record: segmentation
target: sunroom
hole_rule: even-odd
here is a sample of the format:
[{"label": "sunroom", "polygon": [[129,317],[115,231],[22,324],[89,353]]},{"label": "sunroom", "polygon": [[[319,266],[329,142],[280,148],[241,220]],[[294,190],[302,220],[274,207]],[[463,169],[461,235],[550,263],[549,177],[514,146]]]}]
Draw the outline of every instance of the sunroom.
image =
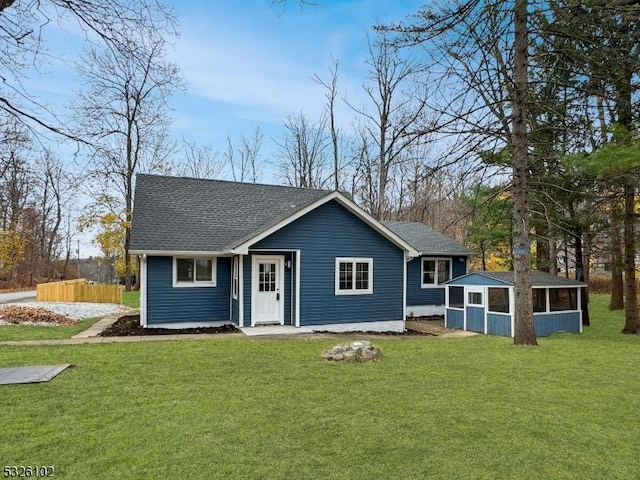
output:
[{"label": "sunroom", "polygon": [[[514,337],[514,318],[515,304],[513,272],[473,272],[447,282],[445,320],[445,327],[472,331],[492,335]],[[536,336],[547,336],[555,332],[582,333],[582,316],[581,301],[582,289],[587,286],[581,282],[543,272],[534,271],[532,275],[534,326]]]}]

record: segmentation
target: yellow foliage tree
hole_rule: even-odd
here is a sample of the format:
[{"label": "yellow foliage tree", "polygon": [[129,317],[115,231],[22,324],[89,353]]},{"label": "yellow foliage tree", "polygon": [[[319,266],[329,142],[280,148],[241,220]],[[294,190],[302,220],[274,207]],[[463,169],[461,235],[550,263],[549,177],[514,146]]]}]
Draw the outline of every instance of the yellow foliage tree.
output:
[{"label": "yellow foliage tree", "polygon": [[16,231],[8,230],[0,230],[0,277],[5,278],[10,278],[17,263],[23,261],[25,257],[25,250],[26,242],[22,235]]}]

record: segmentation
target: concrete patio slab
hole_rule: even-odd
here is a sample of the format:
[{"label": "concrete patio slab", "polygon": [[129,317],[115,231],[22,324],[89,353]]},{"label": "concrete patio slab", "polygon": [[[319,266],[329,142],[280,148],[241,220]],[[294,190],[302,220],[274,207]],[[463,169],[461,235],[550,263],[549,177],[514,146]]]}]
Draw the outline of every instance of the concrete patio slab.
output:
[{"label": "concrete patio slab", "polygon": [[71,364],[64,364],[62,365],[54,365],[34,366],[18,367],[0,368],[0,385],[48,382],[57,376],[62,371],[71,366]]}]

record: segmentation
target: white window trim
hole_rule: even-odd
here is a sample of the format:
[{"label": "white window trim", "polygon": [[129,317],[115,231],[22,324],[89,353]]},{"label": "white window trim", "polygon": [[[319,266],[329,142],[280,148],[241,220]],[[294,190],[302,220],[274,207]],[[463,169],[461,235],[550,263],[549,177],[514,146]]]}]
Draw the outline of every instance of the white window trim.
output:
[{"label": "white window trim", "polygon": [[[480,307],[484,308],[486,303],[486,296],[485,289],[483,288],[466,288],[465,294],[466,296],[465,301],[465,305],[471,307]],[[480,293],[481,295],[481,303],[479,304],[473,304],[469,302],[469,294],[471,293]]]},{"label": "white window trim", "polygon": [[239,260],[238,256],[234,256],[232,262],[232,298],[237,301],[239,297],[239,291],[240,287],[239,282]]},{"label": "white window trim", "polygon": [[[438,261],[449,261],[449,280],[453,278],[452,272],[453,266],[453,259],[448,257],[420,257],[420,272],[421,288],[425,289],[428,288],[439,288],[443,285],[438,282]],[[424,283],[424,260],[432,261],[436,261],[436,269],[434,278],[435,282],[433,283]]]},{"label": "white window trim", "polygon": [[[513,306],[511,302],[511,291],[512,287],[504,286],[492,285],[494,286],[486,286],[486,298],[487,296],[486,305],[486,309],[488,313],[499,315],[505,315],[507,316],[512,315]],[[507,290],[508,304],[509,312],[502,312],[491,310],[490,306],[489,297],[490,297],[489,290],[493,288],[505,289]]]},{"label": "white window trim", "polygon": [[[340,257],[336,257],[335,262],[335,295],[364,295],[373,293],[373,258]],[[339,288],[340,274],[339,270],[340,263],[351,263],[353,266],[353,270],[352,289],[346,290],[342,290]],[[356,278],[355,274],[356,268],[355,263],[367,263],[369,270],[369,280],[368,289],[355,289],[355,284]]]},{"label": "white window trim", "polygon": [[[173,288],[191,288],[212,287],[216,287],[217,275],[217,257],[209,257],[195,256],[191,257],[187,256],[174,256],[172,261],[173,277]],[[177,259],[195,260],[197,259],[212,260],[212,281],[198,281],[194,279],[194,281],[186,282],[177,280]]]},{"label": "white window trim", "polygon": [[[446,287],[445,288],[445,307],[449,309],[461,311],[464,311],[466,306],[466,300],[465,296],[466,294],[465,287],[460,285],[450,285]],[[463,302],[461,307],[457,307],[453,306],[450,305],[450,290],[448,290],[452,287],[461,288],[463,289]]]}]

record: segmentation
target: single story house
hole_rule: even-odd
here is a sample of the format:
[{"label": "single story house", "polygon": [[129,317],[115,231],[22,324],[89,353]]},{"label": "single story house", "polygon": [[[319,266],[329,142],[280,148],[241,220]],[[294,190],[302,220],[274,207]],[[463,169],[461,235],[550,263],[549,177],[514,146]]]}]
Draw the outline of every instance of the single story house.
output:
[{"label": "single story house", "polygon": [[[514,272],[491,272],[483,271],[469,273],[447,282],[445,323],[445,327],[503,336],[514,336]],[[582,282],[539,271],[532,271],[534,329],[537,336],[547,336],[554,332],[564,331],[582,334],[581,289],[587,286]]]},{"label": "single story house", "polygon": [[382,223],[409,243],[419,252],[419,256],[410,260],[407,266],[407,315],[411,317],[438,315],[445,315],[445,282],[468,273],[468,261],[473,251],[445,235],[419,222],[407,222],[387,221]]},{"label": "single story house", "polygon": [[268,325],[296,326],[296,331],[333,330],[403,331],[406,316],[407,266],[419,253],[411,243],[361,209],[341,192],[302,188],[151,175],[137,175],[130,252],[140,257],[141,322],[144,327],[180,328],[233,323],[241,328]]}]

